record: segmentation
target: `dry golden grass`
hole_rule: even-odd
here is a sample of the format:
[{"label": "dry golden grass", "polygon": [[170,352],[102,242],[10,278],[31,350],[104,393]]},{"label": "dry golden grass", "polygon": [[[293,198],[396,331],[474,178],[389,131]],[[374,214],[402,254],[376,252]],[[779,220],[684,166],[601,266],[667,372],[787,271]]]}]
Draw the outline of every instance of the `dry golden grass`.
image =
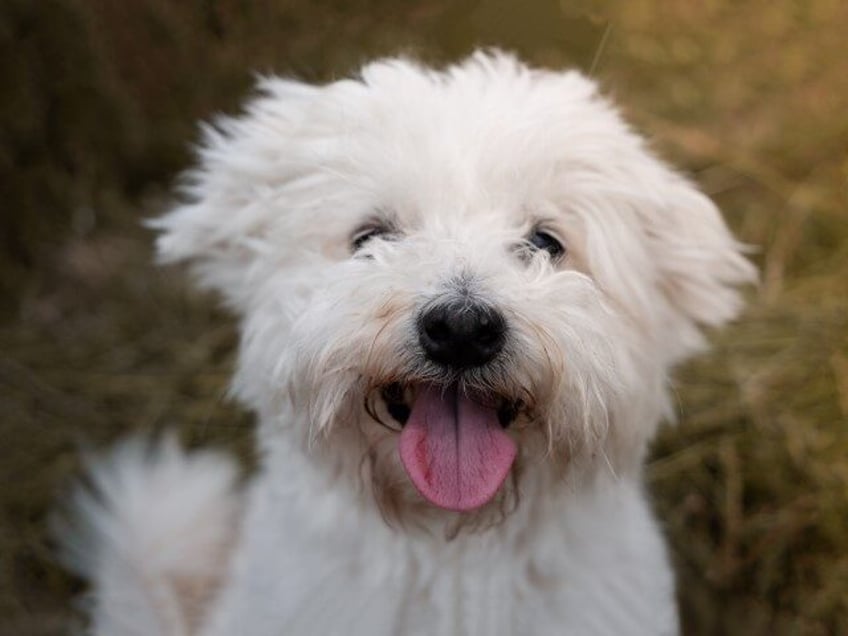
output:
[{"label": "dry golden grass", "polygon": [[190,443],[225,443],[249,457],[249,418],[223,399],[234,347],[232,321],[205,299],[187,292],[178,274],[150,266],[150,239],[137,222],[160,207],[168,181],[186,162],[195,119],[235,106],[250,84],[250,71],[274,69],[316,79],[339,75],[368,56],[405,49],[436,60],[458,56],[475,44],[503,44],[538,62],[591,68],[664,154],[686,168],[720,204],[739,235],[754,246],[763,278],[742,321],[715,336],[715,351],[679,371],[676,385],[682,421],[659,438],[649,470],[657,507],[670,535],[679,572],[681,600],[688,634],[848,634],[848,165],[848,75],[845,59],[848,5],[837,0],[724,2],[556,2],[552,0],[394,3],[384,0],[320,3],[222,0],[180,4],[163,0],[6,0],[0,7],[0,292],[7,298],[0,315],[0,633],[51,634],[64,632],[77,583],[56,567],[46,533],[46,513],[76,470],[79,446],[98,445],[133,430],[179,426]]}]

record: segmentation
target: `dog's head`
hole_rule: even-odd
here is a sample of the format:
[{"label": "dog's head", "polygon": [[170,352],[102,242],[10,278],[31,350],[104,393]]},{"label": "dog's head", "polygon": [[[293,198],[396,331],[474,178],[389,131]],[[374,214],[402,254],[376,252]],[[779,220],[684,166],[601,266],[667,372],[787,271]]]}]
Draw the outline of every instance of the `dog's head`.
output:
[{"label": "dog's head", "polygon": [[559,73],[530,69],[505,54],[478,54],[439,73],[398,58],[367,65],[358,78],[316,87],[279,79],[262,81],[262,93],[239,118],[223,119],[207,129],[198,168],[188,176],[187,203],[158,221],[160,254],[166,261],[191,261],[203,284],[219,291],[242,318],[242,342],[235,386],[238,395],[261,414],[265,436],[297,436],[334,459],[336,469],[369,474],[379,502],[470,511],[504,499],[524,473],[541,470],[567,475],[573,468],[637,471],[648,439],[668,410],[666,379],[670,367],[702,346],[701,326],[722,324],[736,314],[741,303],[735,288],[755,275],[711,202],[652,155],[590,81],[576,72]]}]

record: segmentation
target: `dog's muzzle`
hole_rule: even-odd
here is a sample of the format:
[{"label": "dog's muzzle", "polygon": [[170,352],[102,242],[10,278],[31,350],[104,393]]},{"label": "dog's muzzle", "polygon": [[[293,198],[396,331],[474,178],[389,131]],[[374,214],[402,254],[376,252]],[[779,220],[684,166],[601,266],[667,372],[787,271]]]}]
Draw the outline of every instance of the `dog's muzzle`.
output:
[{"label": "dog's muzzle", "polygon": [[465,296],[424,306],[417,318],[417,335],[423,356],[436,372],[395,382],[382,386],[381,395],[385,412],[401,426],[397,440],[401,461],[411,481],[422,496],[433,505],[448,510],[466,512],[483,506],[495,496],[509,473],[517,453],[517,445],[507,430],[522,406],[519,399],[465,383],[465,374],[485,374],[487,365],[496,365],[506,343],[507,324],[502,314],[490,305]]}]

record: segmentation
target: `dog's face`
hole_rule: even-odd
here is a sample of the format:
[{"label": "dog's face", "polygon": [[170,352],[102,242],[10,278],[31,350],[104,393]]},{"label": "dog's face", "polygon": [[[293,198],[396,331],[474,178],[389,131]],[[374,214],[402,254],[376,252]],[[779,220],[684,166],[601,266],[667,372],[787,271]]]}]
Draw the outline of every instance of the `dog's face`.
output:
[{"label": "dog's face", "polygon": [[671,366],[701,347],[700,325],[722,324],[739,310],[736,286],[754,277],[712,203],[651,155],[583,76],[531,70],[507,56],[480,54],[444,72],[433,72],[404,61],[383,61],[364,67],[361,78],[316,87],[276,79],[263,82],[263,94],[243,115],[208,131],[199,169],[190,176],[189,202],[161,220],[160,253],[168,260],[191,259],[203,283],[220,291],[244,321],[236,389],[241,398],[261,413],[265,436],[296,436],[343,475],[365,474],[383,508],[468,511],[505,504],[520,479],[536,470],[564,476],[575,470],[636,471],[655,426],[668,411],[665,379]]}]

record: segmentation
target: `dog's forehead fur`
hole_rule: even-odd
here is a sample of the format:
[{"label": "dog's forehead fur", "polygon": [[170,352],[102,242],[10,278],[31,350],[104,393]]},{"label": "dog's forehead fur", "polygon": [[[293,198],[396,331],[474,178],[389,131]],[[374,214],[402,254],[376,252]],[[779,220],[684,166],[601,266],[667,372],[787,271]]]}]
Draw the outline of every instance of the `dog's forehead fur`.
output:
[{"label": "dog's forehead fur", "polygon": [[[411,227],[429,224],[437,229],[455,219],[464,224],[475,219],[488,228],[514,227],[521,218],[516,212],[535,213],[542,204],[554,202],[561,211],[568,200],[568,190],[578,190],[585,179],[633,180],[641,177],[627,173],[637,165],[632,159],[641,152],[641,144],[595,90],[594,84],[576,72],[558,73],[531,70],[504,54],[492,57],[480,54],[463,64],[438,73],[403,60],[380,61],[364,68],[359,78],[311,88],[292,81],[270,79],[262,83],[263,96],[250,106],[247,119],[224,122],[226,156],[220,136],[210,131],[205,157],[210,168],[218,165],[225,170],[233,161],[232,152],[251,157],[252,165],[240,165],[239,178],[249,171],[251,192],[241,193],[253,200],[260,192],[286,194],[280,210],[288,216],[306,214],[317,224],[331,221],[335,230],[342,231],[341,217],[356,223],[376,209],[390,209]],[[309,229],[295,219],[284,234],[298,241],[297,230]],[[325,189],[319,201],[312,194],[318,188]]]}]

